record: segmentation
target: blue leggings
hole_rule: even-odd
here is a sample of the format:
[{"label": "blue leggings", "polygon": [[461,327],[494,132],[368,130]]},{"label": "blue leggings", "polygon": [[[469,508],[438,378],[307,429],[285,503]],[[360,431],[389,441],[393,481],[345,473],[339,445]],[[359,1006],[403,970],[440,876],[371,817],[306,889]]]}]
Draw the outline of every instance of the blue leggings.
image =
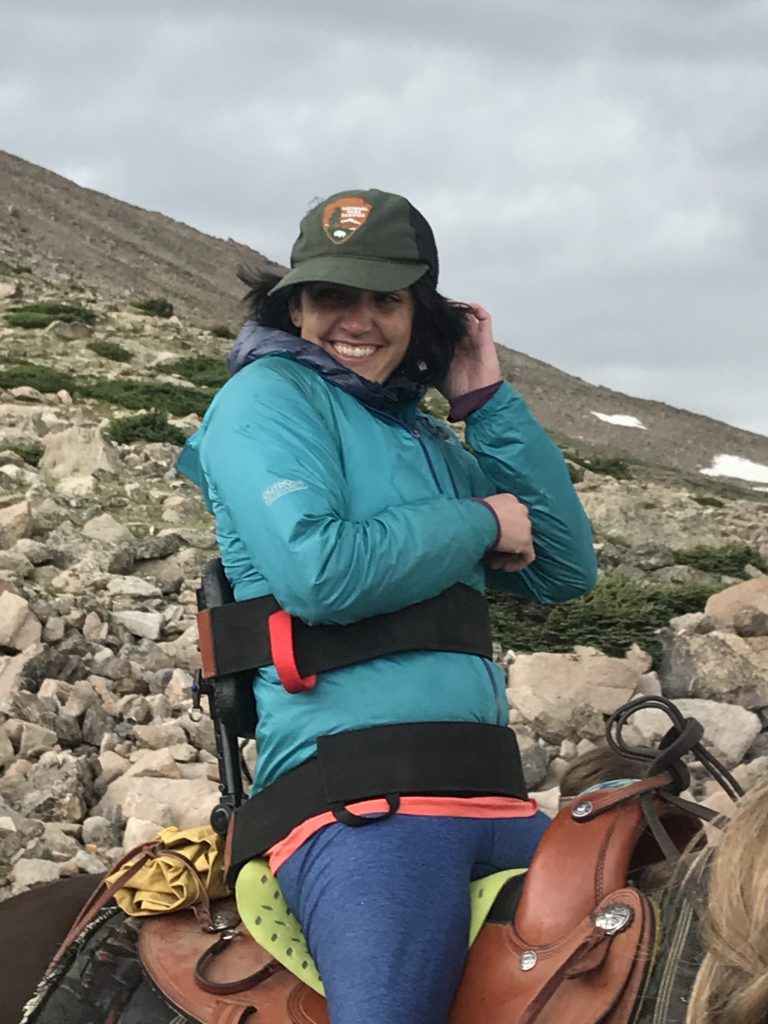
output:
[{"label": "blue leggings", "polygon": [[445,1024],[468,951],[469,881],[503,869],[527,866],[549,820],[541,811],[531,818],[487,819],[398,815],[365,827],[328,825],[303,844],[278,870],[277,877],[290,908],[299,920],[324,982],[331,1024]]}]

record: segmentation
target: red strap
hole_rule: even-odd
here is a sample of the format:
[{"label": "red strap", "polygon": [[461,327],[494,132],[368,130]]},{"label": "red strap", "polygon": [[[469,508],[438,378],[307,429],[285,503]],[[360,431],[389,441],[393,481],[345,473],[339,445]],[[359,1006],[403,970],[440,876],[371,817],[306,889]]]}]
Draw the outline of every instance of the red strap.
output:
[{"label": "red strap", "polygon": [[293,623],[291,615],[281,608],[269,616],[268,621],[272,658],[280,680],[287,693],[299,693],[313,688],[317,681],[317,674],[302,677],[296,664],[293,640]]}]

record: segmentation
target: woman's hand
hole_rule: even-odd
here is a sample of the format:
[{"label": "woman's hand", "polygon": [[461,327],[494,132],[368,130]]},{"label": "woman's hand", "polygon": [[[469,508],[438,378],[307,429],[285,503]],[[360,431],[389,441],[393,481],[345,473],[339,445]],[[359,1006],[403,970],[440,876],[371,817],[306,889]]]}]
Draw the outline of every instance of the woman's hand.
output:
[{"label": "woman's hand", "polygon": [[484,503],[491,507],[497,518],[500,530],[499,540],[496,546],[486,557],[486,563],[491,568],[510,572],[519,571],[534,561],[535,555],[528,509],[513,494],[501,493],[483,499]]},{"label": "woman's hand", "polygon": [[474,303],[467,303],[468,310],[466,314],[467,334],[463,342],[458,345],[447,375],[438,386],[439,390],[448,401],[452,401],[462,395],[498,382],[502,376],[494,342],[491,315],[481,305]]}]

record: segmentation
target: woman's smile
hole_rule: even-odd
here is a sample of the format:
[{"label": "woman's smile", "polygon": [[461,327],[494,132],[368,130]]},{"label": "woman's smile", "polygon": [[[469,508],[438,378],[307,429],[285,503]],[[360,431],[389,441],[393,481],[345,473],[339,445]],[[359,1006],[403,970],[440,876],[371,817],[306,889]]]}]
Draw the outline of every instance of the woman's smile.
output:
[{"label": "woman's smile", "polygon": [[303,288],[299,299],[291,311],[293,321],[300,331],[301,337],[321,347],[340,363],[370,381],[385,383],[404,358],[410,344],[415,303],[409,289],[387,292],[372,292],[334,284],[312,283]]}]

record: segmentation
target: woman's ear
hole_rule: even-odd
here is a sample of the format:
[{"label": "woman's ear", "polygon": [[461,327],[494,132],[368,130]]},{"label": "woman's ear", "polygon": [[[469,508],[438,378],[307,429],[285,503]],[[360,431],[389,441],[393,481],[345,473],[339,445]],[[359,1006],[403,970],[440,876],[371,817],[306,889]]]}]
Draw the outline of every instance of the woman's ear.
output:
[{"label": "woman's ear", "polygon": [[300,299],[292,299],[289,304],[289,312],[290,318],[294,326],[298,329],[300,329],[302,325],[302,316],[301,303]]}]

